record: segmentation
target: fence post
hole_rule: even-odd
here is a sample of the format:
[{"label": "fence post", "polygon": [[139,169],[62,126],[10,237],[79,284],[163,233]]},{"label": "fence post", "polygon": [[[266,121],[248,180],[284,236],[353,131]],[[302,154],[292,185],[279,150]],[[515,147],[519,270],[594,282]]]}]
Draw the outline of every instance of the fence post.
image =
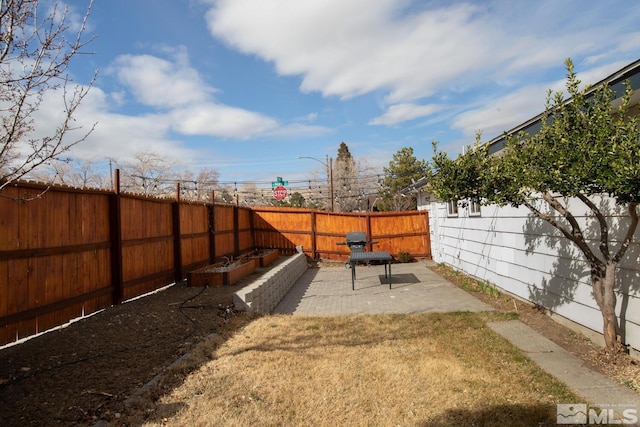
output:
[{"label": "fence post", "polygon": [[[367,240],[372,242],[373,238],[371,228],[371,215],[369,212],[365,213],[366,217],[366,228]],[[373,244],[369,244],[369,251],[373,251]]]},{"label": "fence post", "polygon": [[207,205],[208,215],[209,243],[209,261],[212,265],[215,261],[216,257],[215,230],[215,193],[213,190],[211,193],[211,204]]},{"label": "fence post", "polygon": [[317,259],[317,240],[316,217],[316,213],[312,211],[311,214],[311,234],[312,244],[311,253],[312,259]]},{"label": "fence post", "polygon": [[234,238],[234,256],[237,257],[240,255],[240,238],[239,233],[240,235],[239,224],[239,208],[236,204],[233,208],[233,216]]},{"label": "fence post", "polygon": [[109,217],[110,239],[111,275],[112,289],[112,304],[120,304],[124,298],[123,273],[122,231],[121,203],[120,186],[120,173],[119,169],[114,169],[113,193],[109,197]]},{"label": "fence post", "polygon": [[176,185],[176,196],[175,200],[172,204],[172,224],[174,239],[174,278],[176,283],[181,282],[184,276],[183,273],[182,263],[181,240],[180,217],[180,185],[179,181]]},{"label": "fence post", "polygon": [[255,229],[254,220],[255,216],[255,212],[251,208],[249,211],[249,222],[251,238],[251,246],[253,250],[257,249],[257,242]]},{"label": "fence post", "polygon": [[428,210],[424,210],[425,224],[425,233],[427,246],[427,250],[426,252],[428,259],[432,260],[433,259],[432,254],[431,244],[431,240],[430,236],[431,236],[430,230],[429,215],[430,215]]}]

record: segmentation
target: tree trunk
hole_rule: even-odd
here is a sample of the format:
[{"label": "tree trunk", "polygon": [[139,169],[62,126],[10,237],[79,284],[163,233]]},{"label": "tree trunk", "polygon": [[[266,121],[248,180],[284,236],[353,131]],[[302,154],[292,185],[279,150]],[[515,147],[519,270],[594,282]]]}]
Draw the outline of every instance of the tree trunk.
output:
[{"label": "tree trunk", "polygon": [[618,333],[617,318],[615,312],[616,303],[615,286],[615,279],[617,267],[617,263],[609,260],[605,265],[599,268],[592,268],[591,277],[594,296],[603,317],[603,333],[606,351],[616,350]]}]

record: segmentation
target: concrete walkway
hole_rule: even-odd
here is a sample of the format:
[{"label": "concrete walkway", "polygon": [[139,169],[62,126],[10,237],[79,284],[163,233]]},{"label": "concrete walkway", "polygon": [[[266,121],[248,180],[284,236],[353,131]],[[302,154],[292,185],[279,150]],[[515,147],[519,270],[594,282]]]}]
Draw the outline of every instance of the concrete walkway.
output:
[{"label": "concrete walkway", "polygon": [[[343,267],[310,268],[298,281],[273,312],[309,316],[325,316],[353,314],[445,312],[466,311],[476,312],[493,310],[492,308],[433,272],[422,262],[409,264],[394,264],[392,268],[392,289],[390,290],[382,265],[356,267],[355,291],[351,289],[351,272]],[[492,329],[518,347],[546,371],[567,385],[592,405],[602,408],[612,408],[618,417],[624,409],[630,410],[640,418],[640,395],[585,367],[580,360],[521,322],[516,320],[488,324]]]},{"label": "concrete walkway", "polygon": [[[584,366],[582,361],[520,321],[514,320],[503,322],[492,322],[487,325],[518,347],[532,360],[546,371],[565,384],[592,405],[604,409],[612,409],[620,420],[625,409],[631,409],[640,419],[640,395],[627,388],[622,386],[599,373],[595,372]],[[625,424],[628,425],[639,425],[637,423]]]}]

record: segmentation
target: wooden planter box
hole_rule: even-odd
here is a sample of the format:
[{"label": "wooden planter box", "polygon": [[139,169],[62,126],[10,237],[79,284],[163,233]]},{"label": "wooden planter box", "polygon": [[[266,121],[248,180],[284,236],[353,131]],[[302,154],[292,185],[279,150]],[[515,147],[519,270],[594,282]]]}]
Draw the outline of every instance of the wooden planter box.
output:
[{"label": "wooden planter box", "polygon": [[223,286],[235,284],[239,280],[255,271],[257,263],[255,259],[244,259],[239,263],[228,266],[224,266],[220,263],[207,266],[197,270],[188,273],[187,278],[188,286],[198,287],[211,286]]},{"label": "wooden planter box", "polygon": [[250,256],[249,258],[256,260],[257,267],[262,268],[266,267],[279,258],[281,252],[277,249],[268,250],[262,251],[255,255]]}]

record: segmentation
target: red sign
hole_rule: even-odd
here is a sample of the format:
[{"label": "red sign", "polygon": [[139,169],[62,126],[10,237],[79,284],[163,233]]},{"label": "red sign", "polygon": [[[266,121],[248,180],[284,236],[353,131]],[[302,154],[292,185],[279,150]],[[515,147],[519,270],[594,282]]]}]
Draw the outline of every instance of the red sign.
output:
[{"label": "red sign", "polygon": [[275,199],[278,200],[282,200],[286,198],[287,196],[287,191],[286,187],[282,186],[277,186],[273,191]]}]

